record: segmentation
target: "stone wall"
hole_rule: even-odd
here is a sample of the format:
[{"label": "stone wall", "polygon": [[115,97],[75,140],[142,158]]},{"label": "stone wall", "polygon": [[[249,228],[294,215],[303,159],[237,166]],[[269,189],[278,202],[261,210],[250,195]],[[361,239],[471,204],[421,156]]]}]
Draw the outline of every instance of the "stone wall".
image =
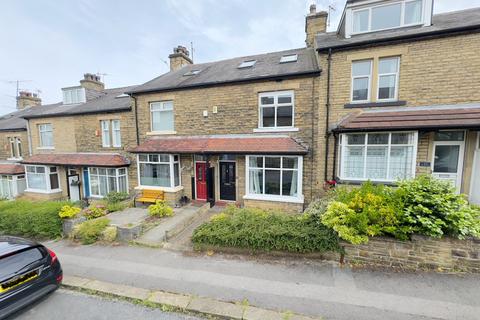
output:
[{"label": "stone wall", "polygon": [[[77,152],[77,147],[75,141],[75,117],[51,117],[49,118],[30,119],[29,122],[32,147],[32,154],[47,153],[64,153]],[[40,144],[39,130],[38,126],[41,124],[52,124],[53,140],[53,147],[44,148]]]},{"label": "stone wall", "polygon": [[413,270],[454,271],[480,272],[480,239],[473,239],[461,240],[449,238],[435,239],[422,236],[413,236],[412,240],[403,242],[394,239],[381,237],[375,238],[370,238],[368,243],[363,245],[354,245],[347,243],[343,243],[345,250],[345,262],[355,264],[363,264],[384,267],[390,267]]},{"label": "stone wall", "polygon": [[23,131],[8,131],[0,132],[0,160],[6,160],[11,158],[11,149],[9,139],[17,137],[21,139],[22,154],[23,158],[28,156],[28,145],[27,130]]}]

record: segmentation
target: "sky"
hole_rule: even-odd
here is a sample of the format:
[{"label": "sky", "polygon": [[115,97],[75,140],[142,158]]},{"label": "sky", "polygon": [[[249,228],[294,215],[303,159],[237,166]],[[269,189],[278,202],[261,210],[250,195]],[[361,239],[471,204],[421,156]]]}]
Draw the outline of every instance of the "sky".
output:
[{"label": "sky", "polygon": [[[168,71],[168,56],[178,44],[190,48],[193,42],[193,61],[199,63],[241,56],[304,47],[304,20],[310,4],[316,2],[318,10],[327,10],[330,4],[335,10],[331,10],[329,31],[335,30],[346,0],[130,0],[2,0],[0,6],[0,114],[15,111],[16,80],[26,80],[20,83],[20,89],[38,92],[44,104],[61,101],[61,87],[76,86],[87,72],[101,74],[107,88],[141,84]],[[480,6],[480,0],[435,0],[435,13],[458,10]]]}]

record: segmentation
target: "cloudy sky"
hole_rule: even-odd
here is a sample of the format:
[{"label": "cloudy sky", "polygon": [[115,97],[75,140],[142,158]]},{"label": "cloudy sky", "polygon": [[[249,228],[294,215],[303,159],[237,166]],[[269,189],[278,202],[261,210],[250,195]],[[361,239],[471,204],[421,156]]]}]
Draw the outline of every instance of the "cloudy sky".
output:
[{"label": "cloudy sky", "polygon": [[[0,16],[0,114],[15,111],[16,85],[10,81],[29,80],[20,84],[20,88],[35,92],[39,91],[44,103],[52,103],[61,100],[61,87],[76,85],[86,72],[107,74],[104,78],[107,87],[113,87],[140,84],[168,71],[168,56],[176,45],[194,46],[194,61],[199,63],[239,56],[300,47],[304,46],[304,18],[313,0],[143,0],[139,1],[123,0],[78,0],[74,1],[54,0],[1,0]],[[435,13],[480,6],[480,0],[435,0]],[[328,5],[332,5],[336,10],[332,12],[330,30],[335,29],[346,0],[316,0],[318,9],[328,10]]]}]

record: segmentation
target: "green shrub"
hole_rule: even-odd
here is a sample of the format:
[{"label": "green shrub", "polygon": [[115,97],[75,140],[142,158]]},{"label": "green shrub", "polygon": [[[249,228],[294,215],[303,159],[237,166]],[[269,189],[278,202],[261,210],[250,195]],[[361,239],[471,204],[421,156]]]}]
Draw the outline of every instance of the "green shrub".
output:
[{"label": "green shrub", "polygon": [[101,236],[109,224],[109,220],[106,218],[102,218],[94,220],[86,221],[75,227],[73,233],[73,237],[78,240],[80,240],[82,244],[91,244],[96,242]]},{"label": "green shrub", "polygon": [[75,217],[81,210],[80,208],[68,205],[64,205],[59,212],[59,217],[63,219],[71,219]]},{"label": "green shrub", "polygon": [[117,227],[113,226],[107,226],[103,231],[99,239],[102,241],[108,242],[112,242],[116,240],[117,234]]},{"label": "green shrub", "polygon": [[157,200],[155,204],[151,205],[148,207],[149,213],[150,216],[155,217],[164,217],[171,216],[174,214],[173,209],[169,206],[168,205],[165,200]]},{"label": "green shrub", "polygon": [[330,229],[324,226],[311,214],[293,215],[265,211],[258,209],[241,209],[230,205],[224,212],[212,217],[210,221],[202,225],[195,230],[192,239],[195,244],[202,244],[218,246],[247,248],[254,250],[270,251],[274,250],[305,253],[312,252],[341,251],[336,234]]},{"label": "green shrub", "polygon": [[121,202],[115,202],[111,203],[106,203],[106,210],[109,212],[113,212],[120,211],[124,210],[127,206],[127,205]]},{"label": "green shrub", "polygon": [[0,233],[6,235],[12,235],[28,237],[43,238],[56,238],[61,236],[62,232],[62,222],[59,213],[62,207],[71,204],[68,202],[52,201],[36,202],[32,202],[24,200],[18,200],[14,201],[0,201]]},{"label": "green shrub", "polygon": [[107,194],[104,200],[108,203],[117,203],[128,199],[129,198],[129,194],[125,192],[111,192]]},{"label": "green shrub", "polygon": [[106,215],[107,214],[107,210],[104,205],[100,205],[96,204],[98,205],[93,205],[84,211],[84,216],[85,216],[87,220],[95,219]]},{"label": "green shrub", "polygon": [[420,176],[415,179],[400,182],[397,194],[403,206],[403,224],[411,228],[412,232],[438,238],[444,235],[448,235],[460,238],[464,238],[468,236],[480,237],[480,210],[474,206],[470,206],[464,195],[456,193],[454,188],[450,183],[438,180],[431,176]]},{"label": "green shrub", "polygon": [[374,185],[370,182],[366,182],[359,188],[348,189],[345,187],[337,189],[335,193],[335,200],[329,204],[325,213],[320,217],[323,224],[334,229],[339,235],[343,239],[355,244],[364,243],[368,242],[368,236],[390,235],[402,239],[408,238],[408,228],[401,227],[400,222],[402,217],[401,204],[395,192],[392,188],[381,185]]}]

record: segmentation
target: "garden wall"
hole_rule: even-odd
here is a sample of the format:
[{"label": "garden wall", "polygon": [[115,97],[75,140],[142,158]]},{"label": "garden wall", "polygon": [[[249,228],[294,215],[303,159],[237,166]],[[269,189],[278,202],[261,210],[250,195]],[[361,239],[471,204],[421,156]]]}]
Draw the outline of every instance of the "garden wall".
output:
[{"label": "garden wall", "polygon": [[464,271],[480,273],[480,239],[475,239],[459,240],[450,238],[434,239],[428,237],[418,236],[413,236],[411,241],[402,242],[394,239],[381,237],[369,238],[369,243],[362,245],[354,245],[347,243],[341,243],[345,248],[345,262],[354,264],[356,263],[387,267],[396,267],[405,269],[418,270],[455,271]]}]

